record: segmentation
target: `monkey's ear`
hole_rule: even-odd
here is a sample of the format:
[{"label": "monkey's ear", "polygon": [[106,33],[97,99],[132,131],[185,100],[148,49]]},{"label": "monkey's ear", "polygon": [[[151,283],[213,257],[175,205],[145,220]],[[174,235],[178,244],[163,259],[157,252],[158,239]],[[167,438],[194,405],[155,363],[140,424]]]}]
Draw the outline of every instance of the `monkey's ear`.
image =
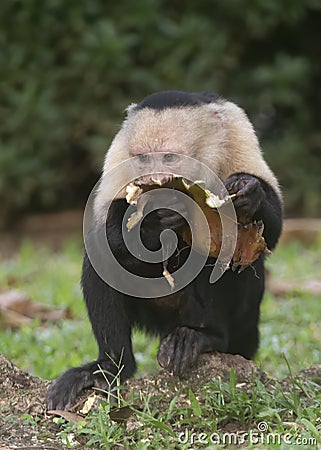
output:
[{"label": "monkey's ear", "polygon": [[224,110],[223,105],[224,107],[224,103],[222,100],[218,102],[213,102],[207,105],[206,105],[209,110],[217,115],[223,121],[225,118]]},{"label": "monkey's ear", "polygon": [[130,114],[134,109],[137,105],[137,103],[132,103],[126,107],[125,111],[127,114],[128,117]]}]

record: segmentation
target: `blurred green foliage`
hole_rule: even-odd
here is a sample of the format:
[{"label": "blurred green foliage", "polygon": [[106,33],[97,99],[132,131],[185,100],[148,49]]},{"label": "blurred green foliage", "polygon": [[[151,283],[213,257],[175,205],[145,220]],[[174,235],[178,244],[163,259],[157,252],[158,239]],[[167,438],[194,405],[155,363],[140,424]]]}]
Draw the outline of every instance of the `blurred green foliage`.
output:
[{"label": "blurred green foliage", "polygon": [[320,0],[231,0],[227,1],[189,0],[182,2],[175,0],[84,0],[79,2],[74,0],[5,0],[0,6],[0,62],[1,92],[0,115],[0,214],[7,217],[26,210],[55,209],[83,205],[100,172],[104,154],[122,119],[122,111],[126,105],[156,90],[171,89],[216,91],[244,107],[253,121],[263,145],[267,159],[277,174],[284,189],[287,212],[292,215],[319,215],[321,207],[321,130],[319,124],[321,69],[320,34],[321,6]]}]

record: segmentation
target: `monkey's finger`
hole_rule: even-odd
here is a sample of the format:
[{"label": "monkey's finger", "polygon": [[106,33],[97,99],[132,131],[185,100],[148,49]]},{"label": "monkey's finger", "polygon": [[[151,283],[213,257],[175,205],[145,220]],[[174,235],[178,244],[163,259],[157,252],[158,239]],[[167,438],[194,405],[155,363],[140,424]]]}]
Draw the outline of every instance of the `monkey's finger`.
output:
[{"label": "monkey's finger", "polygon": [[243,196],[250,195],[254,192],[258,190],[261,190],[261,186],[259,180],[255,179],[256,178],[252,178],[247,180],[246,181],[241,183],[237,192],[237,195],[238,197]]},{"label": "monkey's finger", "polygon": [[234,205],[236,209],[241,211],[245,214],[250,218],[254,215],[265,196],[264,192],[260,185],[256,185],[256,186],[250,189],[249,191],[245,190],[243,194],[237,197],[234,201]]},{"label": "monkey's finger", "polygon": [[183,377],[190,368],[194,365],[198,358],[199,354],[200,347],[199,342],[199,334],[196,330],[185,327],[181,329],[180,340],[177,347],[173,367],[173,373],[179,377]]},{"label": "monkey's finger", "polygon": [[175,331],[173,332],[168,335],[161,341],[157,357],[160,366],[168,370],[171,370],[172,366],[173,359],[175,354],[176,343],[176,339],[177,337]]},{"label": "monkey's finger", "polygon": [[240,190],[243,189],[246,182],[247,181],[243,179],[245,178],[241,178],[234,176],[232,176],[226,180],[225,185],[226,190],[228,191],[230,195],[237,195]]},{"label": "monkey's finger", "polygon": [[162,340],[159,350],[158,355],[158,360],[161,366],[168,370],[173,371],[174,375],[178,375],[180,372],[179,368],[181,365],[181,357],[184,353],[184,349],[189,346],[189,342],[188,336],[195,330],[192,330],[187,327],[178,327],[171,333]]},{"label": "monkey's finger", "polygon": [[199,334],[196,330],[185,327],[179,327],[163,339],[161,343],[158,355],[158,360],[161,366],[173,372],[173,374],[182,377],[196,361],[199,355],[200,349],[200,338]]}]

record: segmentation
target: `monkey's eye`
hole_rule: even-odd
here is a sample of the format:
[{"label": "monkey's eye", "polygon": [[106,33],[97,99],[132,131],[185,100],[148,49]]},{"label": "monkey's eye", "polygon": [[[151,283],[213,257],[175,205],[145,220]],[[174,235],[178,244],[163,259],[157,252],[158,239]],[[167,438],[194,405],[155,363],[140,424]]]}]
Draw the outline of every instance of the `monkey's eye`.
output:
[{"label": "monkey's eye", "polygon": [[147,163],[149,160],[149,155],[145,154],[139,154],[138,156],[139,162],[143,163]]},{"label": "monkey's eye", "polygon": [[179,158],[180,157],[176,154],[170,153],[166,153],[168,154],[164,154],[163,159],[164,162],[166,163],[170,163],[177,162],[177,161]]}]

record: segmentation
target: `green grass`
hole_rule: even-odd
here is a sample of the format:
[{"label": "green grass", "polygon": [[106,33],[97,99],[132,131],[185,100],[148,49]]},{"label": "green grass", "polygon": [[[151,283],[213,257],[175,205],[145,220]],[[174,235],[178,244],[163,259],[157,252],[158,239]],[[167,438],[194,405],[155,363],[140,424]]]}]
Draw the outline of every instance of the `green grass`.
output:
[{"label": "green grass", "polygon": [[[159,449],[165,448],[180,449],[200,448],[215,449],[234,448],[234,445],[240,445],[243,449],[246,443],[249,449],[290,449],[294,448],[315,449],[321,444],[321,436],[319,432],[321,399],[320,385],[310,381],[298,381],[294,379],[286,391],[278,384],[270,391],[258,380],[253,380],[253,386],[250,392],[245,392],[237,385],[234,372],[232,369],[229,383],[219,380],[213,380],[199,390],[196,396],[191,389],[184,393],[179,393],[187,399],[183,404],[179,404],[178,395],[174,395],[166,410],[158,407],[156,402],[146,398],[144,408],[139,410],[132,406],[133,402],[127,403],[120,398],[120,406],[132,409],[133,427],[128,431],[125,424],[116,423],[110,419],[111,408],[109,403],[102,404],[99,409],[80,424],[76,426],[66,424],[60,434],[65,441],[72,435],[90,445],[105,449],[121,447],[127,449],[135,448],[143,450],[148,448]],[[232,428],[223,428],[227,424],[232,424]],[[226,446],[233,443],[232,447]]]},{"label": "green grass", "polygon": [[94,339],[91,333],[90,326],[86,318],[86,312],[82,301],[79,283],[79,273],[81,261],[81,255],[80,246],[73,242],[67,244],[63,252],[53,253],[46,249],[37,250],[27,241],[22,247],[19,254],[11,260],[2,262],[0,269],[0,285],[4,288],[10,288],[19,289],[27,293],[32,300],[56,307],[67,308],[71,310],[74,320],[66,320],[56,324],[40,325],[36,320],[31,327],[23,327],[17,330],[0,330],[0,351],[15,363],[22,369],[44,378],[50,378],[55,377],[69,366],[78,365],[87,360],[91,360],[96,351]]},{"label": "green grass", "polygon": [[[31,326],[21,328],[17,330],[0,329],[0,354],[4,354],[15,363],[21,369],[43,378],[55,378],[63,371],[72,366],[76,366],[94,360],[97,354],[97,348],[87,316],[79,283],[82,259],[82,243],[75,241],[69,241],[63,247],[62,251],[53,252],[46,248],[36,248],[29,242],[25,242],[16,256],[11,259],[0,261],[0,282],[1,290],[12,289],[18,289],[26,293],[33,300],[51,306],[71,310],[73,320],[64,320],[58,323],[48,325],[41,325],[35,320]],[[134,338],[135,352],[139,370],[138,374],[156,373],[157,367],[155,360],[157,349],[157,339],[146,339],[143,333],[136,331]]]},{"label": "green grass", "polygon": [[[266,293],[262,306],[260,331],[261,341],[260,349],[255,361],[262,366],[262,368],[275,377],[279,378],[288,374],[287,367],[283,355],[284,354],[294,372],[314,364],[320,364],[321,358],[321,350],[320,346],[321,336],[320,295],[312,295],[303,291],[297,290],[289,293],[284,297],[275,298],[270,293]],[[321,257],[321,238],[313,248],[306,248],[296,242],[278,247],[274,254],[268,260],[268,267],[271,272],[272,279],[279,281],[290,281],[299,286],[303,281],[321,279],[320,273]]]},{"label": "green grass", "polygon": [[[78,426],[77,435],[84,435],[93,443],[107,449],[113,443],[121,444],[128,448],[173,448],[177,445],[178,433],[186,429],[209,435],[230,421],[245,430],[254,426],[261,420],[268,424],[269,430],[284,435],[289,432],[292,438],[319,438],[319,433],[315,427],[320,424],[321,395],[320,386],[311,382],[300,384],[293,378],[292,388],[285,393],[278,384],[272,393],[256,380],[250,393],[242,392],[231,378],[231,383],[221,383],[218,379],[200,391],[197,396],[190,392],[188,405],[176,407],[174,392],[172,404],[164,414],[149,404],[147,398],[144,411],[136,412],[140,425],[129,433],[124,431],[124,426],[110,421],[108,405],[102,408],[84,424]],[[93,360],[96,356],[97,349],[86,314],[79,285],[82,255],[81,244],[75,241],[68,241],[61,252],[53,252],[45,248],[37,249],[29,242],[25,242],[16,256],[0,263],[0,283],[2,290],[17,288],[25,292],[35,301],[61,308],[70,308],[74,320],[65,320],[54,324],[40,325],[36,320],[31,327],[24,327],[17,330],[0,329],[0,352],[16,363],[21,368],[43,378],[53,378],[66,369]],[[299,370],[321,362],[320,337],[320,296],[314,296],[298,289],[279,299],[267,292],[262,306],[261,325],[261,346],[255,361],[271,376],[279,379],[289,374],[288,363],[294,374]],[[296,281],[299,285],[302,281],[320,278],[321,240],[312,248],[305,248],[296,243],[280,246],[268,260],[268,266],[275,280]],[[143,333],[135,332],[134,339],[135,356],[138,362],[138,376],[157,372],[156,358],[157,340],[144,337]],[[284,442],[267,448],[293,448],[293,441],[290,446]],[[210,446],[197,442],[201,448],[221,448],[214,445]],[[179,448],[191,448],[191,441],[186,444],[180,443]],[[316,448],[313,443],[299,448]],[[65,438],[70,430],[65,428]]]},{"label": "green grass", "polygon": [[[0,285],[3,290],[14,288],[25,292],[35,301],[61,308],[70,308],[74,320],[64,320],[59,323],[41,326],[35,321],[32,327],[24,327],[14,331],[0,329],[0,351],[15,362],[21,368],[43,378],[53,378],[72,365],[77,365],[94,359],[97,351],[86,314],[79,283],[82,257],[82,247],[80,242],[68,241],[60,252],[53,252],[45,248],[36,248],[29,242],[25,242],[16,256],[11,259],[0,261]],[[268,373],[279,378],[289,373],[283,356],[284,353],[294,372],[310,365],[320,363],[321,357],[320,297],[297,291],[282,298],[276,298],[267,292],[262,305],[261,324],[260,328],[261,344],[256,360]],[[299,283],[303,280],[320,278],[321,242],[313,250],[305,248],[296,243],[280,246],[268,260],[268,266],[274,279],[295,281]],[[140,374],[153,373],[158,369],[154,359],[157,351],[157,339],[146,339],[143,333],[135,332],[134,346]]]}]

